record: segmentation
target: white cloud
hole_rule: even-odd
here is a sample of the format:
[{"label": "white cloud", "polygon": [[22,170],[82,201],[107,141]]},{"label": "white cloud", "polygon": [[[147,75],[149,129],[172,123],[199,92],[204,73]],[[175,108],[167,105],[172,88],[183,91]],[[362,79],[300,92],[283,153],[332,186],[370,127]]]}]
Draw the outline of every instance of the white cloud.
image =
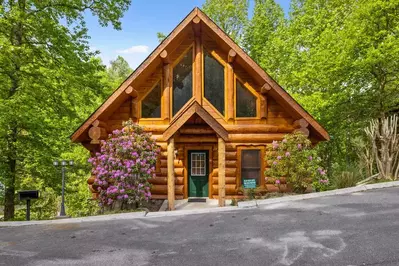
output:
[{"label": "white cloud", "polygon": [[126,54],[143,53],[148,53],[149,51],[149,47],[145,45],[138,45],[136,46],[132,46],[129,48],[122,50],[117,50],[116,52],[120,54]]}]

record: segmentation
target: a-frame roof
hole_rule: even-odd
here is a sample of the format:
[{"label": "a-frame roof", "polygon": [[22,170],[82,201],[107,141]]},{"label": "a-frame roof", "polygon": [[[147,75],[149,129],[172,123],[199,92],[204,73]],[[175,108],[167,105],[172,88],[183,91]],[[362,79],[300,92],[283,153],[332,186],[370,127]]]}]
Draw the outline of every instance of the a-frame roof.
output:
[{"label": "a-frame roof", "polygon": [[197,101],[193,99],[193,100],[188,106],[186,110],[180,114],[180,116],[175,119],[165,131],[163,134],[163,140],[167,140],[171,137],[195,114],[196,114],[214,130],[216,134],[225,140],[229,139],[228,138],[228,133],[226,129],[202,107]]},{"label": "a-frame roof", "polygon": [[151,66],[160,56],[161,52],[169,46],[179,35],[183,30],[190,26],[193,19],[198,16],[205,27],[212,32],[215,37],[220,39],[224,44],[236,52],[236,61],[248,71],[254,74],[254,79],[260,84],[264,83],[269,89],[268,95],[272,96],[294,119],[304,119],[308,122],[312,132],[321,140],[328,140],[329,136],[326,130],[308,113],[276,82],[251,58],[221,29],[204,13],[198,8],[194,8],[168,36],[119,87],[71,136],[71,140],[75,142],[82,141],[89,128],[96,120],[101,119],[104,114],[116,110],[117,107],[129,97],[125,92],[135,79],[139,78],[145,69]]}]

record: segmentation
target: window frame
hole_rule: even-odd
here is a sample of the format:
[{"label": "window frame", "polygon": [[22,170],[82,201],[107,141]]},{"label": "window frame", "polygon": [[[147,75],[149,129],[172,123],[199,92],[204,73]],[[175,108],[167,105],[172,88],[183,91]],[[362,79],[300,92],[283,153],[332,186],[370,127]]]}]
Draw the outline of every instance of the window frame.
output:
[{"label": "window frame", "polygon": [[[203,43],[202,48],[202,82],[201,87],[202,85],[202,98],[217,114],[226,121],[227,116],[227,112],[228,102],[226,99],[227,91],[227,81],[228,83],[227,76],[227,64],[225,60],[214,50],[212,49],[208,49]],[[205,50],[217,61],[223,66],[224,70],[224,110],[225,112],[224,116],[207,98],[206,100],[205,93],[205,54],[204,52]]]},{"label": "window frame", "polygon": [[[237,74],[234,74],[234,116],[235,120],[259,120],[260,118],[260,99],[259,94],[248,82],[244,82]],[[245,88],[256,98],[256,116],[252,117],[237,117],[237,81],[239,81],[243,86]]]},{"label": "window frame", "polygon": [[[139,105],[140,115],[139,119],[141,120],[148,121],[158,121],[163,120],[162,116],[163,104],[163,94],[162,96],[163,88],[163,79],[161,78],[159,78],[149,90],[140,98]],[[159,118],[146,118],[142,117],[142,103],[145,98],[151,93],[158,84],[160,85],[161,93],[160,103],[161,113]]]},{"label": "window frame", "polygon": [[264,173],[266,165],[265,160],[264,162],[265,156],[265,152],[266,150],[264,145],[258,145],[256,146],[238,146],[237,149],[237,174],[238,172],[237,179],[237,187],[243,187],[241,173],[242,175],[242,168],[241,170],[242,164],[242,151],[245,150],[259,150],[260,152],[260,176],[259,185],[256,187],[264,187],[265,185],[265,175]]},{"label": "window frame", "polygon": [[[193,42],[176,58],[178,59],[174,60],[170,67],[170,84],[171,84],[169,92],[169,97],[170,101],[169,105],[171,117],[170,119],[171,121],[175,118],[180,115],[181,112],[186,109],[187,105],[189,105],[194,97],[194,93],[195,79],[194,75],[195,71],[195,51],[194,42]],[[183,58],[190,50],[191,48],[192,50],[192,89],[191,87],[192,93],[192,97],[181,107],[179,111],[177,111],[173,116],[173,105],[174,101],[173,94],[174,86],[173,82],[174,74],[174,69],[175,67]]]}]

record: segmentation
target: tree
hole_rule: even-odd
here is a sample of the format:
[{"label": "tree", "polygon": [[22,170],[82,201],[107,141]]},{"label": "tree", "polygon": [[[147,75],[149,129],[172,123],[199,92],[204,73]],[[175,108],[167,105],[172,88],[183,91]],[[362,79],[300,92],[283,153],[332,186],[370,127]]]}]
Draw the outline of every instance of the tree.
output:
[{"label": "tree", "polygon": [[132,72],[133,71],[130,67],[128,63],[123,57],[119,56],[114,60],[110,60],[110,65],[107,70],[109,80],[111,84],[110,84],[112,91],[116,89]]},{"label": "tree", "polygon": [[2,51],[0,55],[0,123],[0,181],[5,184],[4,217],[6,221],[14,217],[14,198],[16,189],[25,177],[44,179],[44,187],[54,183],[55,170],[51,166],[52,159],[59,156],[62,150],[70,146],[67,137],[73,128],[79,124],[82,115],[86,116],[89,112],[91,105],[102,93],[99,71],[104,70],[99,60],[93,59],[94,53],[89,51],[87,30],[83,17],[84,12],[90,12],[99,19],[99,23],[104,27],[111,23],[115,29],[120,29],[121,24],[119,20],[130,4],[130,0],[89,1],[75,0],[70,1],[62,0],[44,1],[22,0],[5,0],[0,3],[0,46]]},{"label": "tree", "polygon": [[160,32],[157,32],[157,36],[158,40],[160,43],[167,37],[164,33]]},{"label": "tree", "polygon": [[236,42],[239,44],[242,42],[244,29],[248,20],[248,12],[249,0],[207,0],[202,7],[204,12]]},{"label": "tree", "polygon": [[280,34],[282,34],[281,30],[285,25],[284,12],[280,5],[273,0],[255,0],[254,13],[245,30],[244,39],[244,46],[254,60],[262,65],[262,66],[269,74],[273,74],[278,68],[280,58],[276,54],[276,50],[278,50],[278,39]]}]

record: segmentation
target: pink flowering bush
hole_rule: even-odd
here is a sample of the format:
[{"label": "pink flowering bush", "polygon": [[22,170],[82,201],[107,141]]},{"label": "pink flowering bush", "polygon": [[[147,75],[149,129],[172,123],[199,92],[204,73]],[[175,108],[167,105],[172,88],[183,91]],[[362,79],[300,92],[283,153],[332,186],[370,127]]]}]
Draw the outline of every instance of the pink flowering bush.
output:
[{"label": "pink flowering bush", "polygon": [[309,185],[313,185],[314,189],[319,191],[326,190],[329,184],[329,181],[326,175],[326,171],[320,167],[320,158],[318,158],[316,152],[312,147],[310,140],[306,136],[299,132],[291,134],[287,134],[281,142],[273,141],[271,146],[268,148],[270,152],[267,153],[266,160],[271,162],[270,168],[265,171],[265,176],[276,179],[276,185],[280,187],[280,179],[284,177],[289,185],[292,185],[294,192],[304,192]]},{"label": "pink flowering bush", "polygon": [[117,201],[122,201],[121,205],[123,209],[123,203],[132,204],[137,204],[143,201],[148,201],[151,197],[150,186],[148,179],[155,175],[155,166],[158,155],[160,151],[154,140],[152,139],[150,134],[144,132],[142,128],[131,121],[126,121],[122,130],[116,130],[105,140],[101,141],[101,151],[88,160],[93,166],[92,172],[96,177],[93,186],[99,193],[99,202],[100,206],[110,206]]}]

